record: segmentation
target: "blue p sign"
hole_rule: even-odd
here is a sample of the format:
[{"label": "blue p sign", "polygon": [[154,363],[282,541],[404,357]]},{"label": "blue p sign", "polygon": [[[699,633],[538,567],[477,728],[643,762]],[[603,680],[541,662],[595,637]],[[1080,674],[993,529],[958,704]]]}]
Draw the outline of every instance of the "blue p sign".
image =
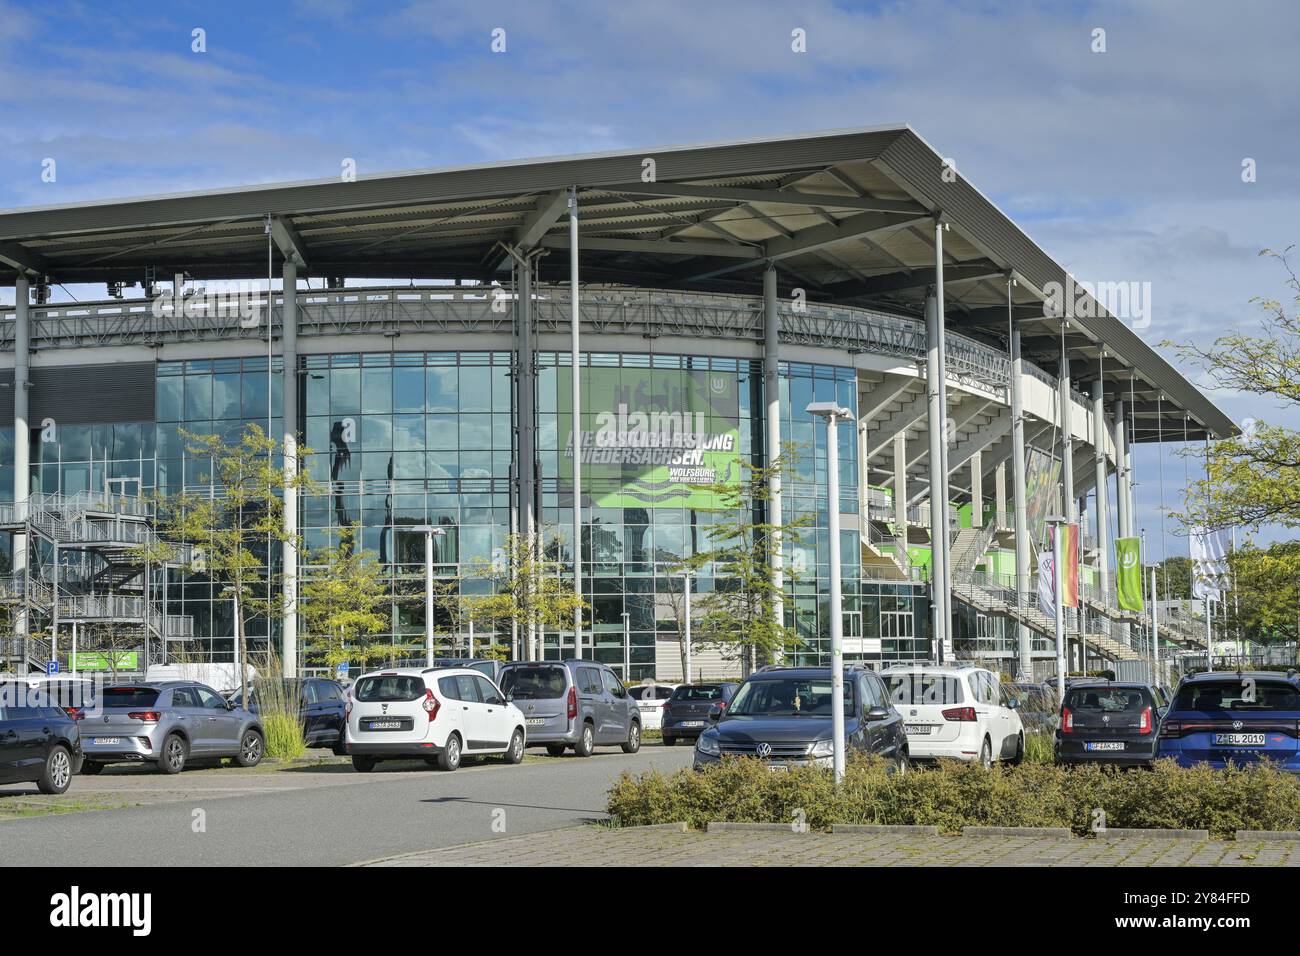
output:
[{"label": "blue p sign", "polygon": [[45,672],[47,676],[52,676],[59,673],[59,664],[57,660],[47,661],[45,668]]}]

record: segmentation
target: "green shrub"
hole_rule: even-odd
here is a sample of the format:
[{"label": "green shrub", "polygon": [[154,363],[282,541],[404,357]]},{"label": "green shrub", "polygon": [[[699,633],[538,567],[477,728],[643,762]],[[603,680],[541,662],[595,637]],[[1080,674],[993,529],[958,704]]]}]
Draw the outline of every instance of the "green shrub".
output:
[{"label": "green shrub", "polygon": [[269,757],[284,760],[292,760],[304,756],[306,748],[300,717],[285,713],[280,713],[264,713],[260,716],[265,735],[265,754]]},{"label": "green shrub", "polygon": [[684,770],[669,776],[655,771],[637,777],[624,773],[609,791],[607,809],[616,825],[630,826],[684,821],[697,828],[710,821],[745,822],[785,822],[800,818],[815,830],[839,823],[937,825],[944,832],[957,833],[964,826],[1068,827],[1083,836],[1099,821],[1112,828],[1204,828],[1219,836],[1241,829],[1300,829],[1300,781],[1268,764],[1225,770],[1182,768],[1163,760],[1151,770],[1130,770],[1092,765],[1069,767],[1028,761],[1017,767],[991,767],[944,761],[934,768],[893,775],[882,762],[855,757],[849,761],[843,786],[837,791],[827,770],[802,766],[778,774],[756,759],[730,759],[703,772]]}]

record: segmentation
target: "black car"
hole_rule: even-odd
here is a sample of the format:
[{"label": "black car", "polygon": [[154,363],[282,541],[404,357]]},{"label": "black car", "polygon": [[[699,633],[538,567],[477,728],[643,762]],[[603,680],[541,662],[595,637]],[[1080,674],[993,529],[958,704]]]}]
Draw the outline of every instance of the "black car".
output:
[{"label": "black car", "polygon": [[1054,757],[1057,763],[1071,764],[1091,762],[1133,766],[1148,765],[1155,759],[1160,723],[1166,709],[1157,690],[1150,685],[1138,682],[1100,681],[1080,681],[1068,686],[1054,737]]},{"label": "black car", "polygon": [[1024,729],[1028,732],[1051,732],[1056,728],[1058,713],[1057,696],[1054,688],[1038,683],[1014,683],[1007,686],[1008,694],[1019,701],[1018,710]]},{"label": "black car", "polygon": [[[298,695],[297,705],[301,716],[306,746],[310,748],[330,747],[337,756],[346,755],[345,729],[346,725],[346,699],[341,685],[332,679],[312,677],[277,681],[265,679],[254,680],[250,692],[250,711],[258,715],[263,702],[281,694],[286,701],[294,694]],[[230,695],[231,702],[241,703],[239,690]]]},{"label": "black car", "polygon": [[696,739],[710,724],[711,713],[724,711],[740,686],[739,682],[710,682],[679,685],[662,707],[662,741],[665,746],[674,746],[678,739]]},{"label": "black car", "polygon": [[[693,767],[698,771],[728,756],[756,757],[769,762],[774,769],[798,765],[831,766],[833,760],[832,689],[830,668],[770,668],[753,674],[742,683],[729,705],[713,712],[714,723],[697,738]],[[844,670],[844,731],[847,751],[880,755],[900,771],[909,767],[908,746],[902,717],[890,702],[884,685],[879,676],[863,666],[850,666]]]},{"label": "black car", "polygon": [[83,758],[77,721],[61,707],[50,704],[41,692],[35,692],[24,683],[0,684],[0,783],[35,782],[43,794],[61,794],[67,790],[73,776],[80,771]]}]

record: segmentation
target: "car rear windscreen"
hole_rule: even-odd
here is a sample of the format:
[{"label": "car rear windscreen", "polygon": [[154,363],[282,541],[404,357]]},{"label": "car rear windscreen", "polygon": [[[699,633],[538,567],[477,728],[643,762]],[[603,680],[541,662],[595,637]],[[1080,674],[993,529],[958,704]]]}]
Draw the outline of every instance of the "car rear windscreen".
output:
[{"label": "car rear windscreen", "polygon": [[885,674],[891,702],[896,705],[901,704],[958,704],[965,701],[960,678],[950,675],[919,673]]},{"label": "car rear windscreen", "polygon": [[1067,692],[1065,706],[1075,712],[1095,712],[1104,714],[1123,713],[1139,713],[1146,708],[1154,705],[1144,688],[1132,687],[1085,687],[1074,687]]},{"label": "car rear windscreen", "polygon": [[107,687],[101,693],[100,698],[101,706],[107,708],[142,708],[151,707],[156,704],[159,694],[158,689],[145,687]]},{"label": "car rear windscreen", "polygon": [[722,700],[725,696],[725,689],[720,685],[689,685],[676,687],[670,699],[678,701],[705,701]]},{"label": "car rear windscreen", "polygon": [[1211,712],[1220,710],[1237,712],[1252,711],[1300,711],[1300,693],[1295,686],[1287,682],[1234,676],[1226,679],[1189,682],[1178,691],[1174,709]]},{"label": "car rear windscreen", "polygon": [[358,702],[399,702],[412,701],[423,697],[427,690],[422,677],[410,675],[377,675],[359,679],[353,695]]},{"label": "car rear windscreen", "polygon": [[564,697],[567,691],[566,669],[559,666],[545,666],[541,667],[512,667],[505,670],[501,680],[501,690],[519,700],[544,700]]}]

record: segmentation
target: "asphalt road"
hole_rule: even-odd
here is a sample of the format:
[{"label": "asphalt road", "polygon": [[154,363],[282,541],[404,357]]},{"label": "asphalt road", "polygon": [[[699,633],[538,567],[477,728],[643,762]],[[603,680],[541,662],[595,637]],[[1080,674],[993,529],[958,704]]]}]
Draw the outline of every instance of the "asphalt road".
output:
[{"label": "asphalt road", "polygon": [[[604,747],[590,758],[544,756],[532,749],[523,765],[509,766],[496,761],[467,764],[455,773],[443,773],[415,764],[381,764],[376,772],[364,776],[339,763],[288,770],[241,771],[229,768],[190,770],[174,777],[139,770],[76,778],[64,800],[82,805],[141,803],[146,805],[0,820],[0,865],[107,866],[209,866],[344,865],[432,848],[527,834],[602,819],[607,789],[622,771],[673,770],[690,765],[691,747],[666,748],[650,742],[635,756]],[[0,785],[0,802],[46,801],[29,785]]]}]

